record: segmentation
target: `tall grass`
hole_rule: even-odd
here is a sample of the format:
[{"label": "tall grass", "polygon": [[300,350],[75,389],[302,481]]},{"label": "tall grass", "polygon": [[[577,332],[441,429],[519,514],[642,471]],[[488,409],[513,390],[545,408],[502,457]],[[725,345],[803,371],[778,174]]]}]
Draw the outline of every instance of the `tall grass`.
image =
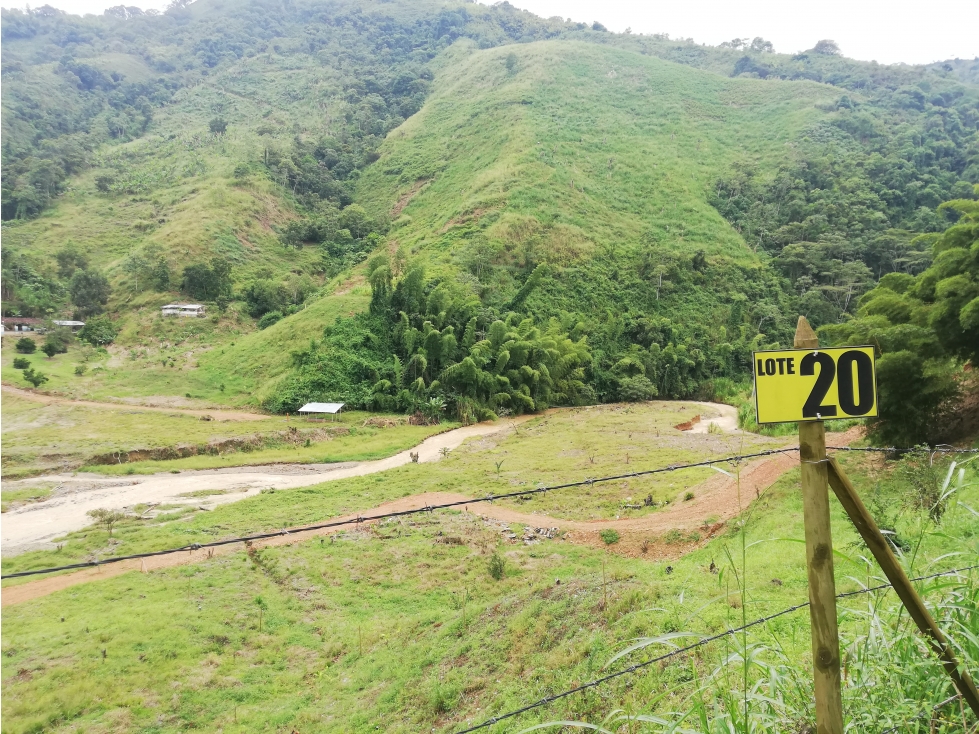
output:
[{"label": "tall grass", "polygon": [[[658,734],[809,734],[816,731],[811,666],[800,666],[798,656],[788,650],[778,628],[767,622],[750,635],[747,629],[677,658],[675,664],[690,667],[690,679],[649,699],[646,714],[614,710],[599,723],[552,721],[522,730],[526,732],[562,726],[580,726],[597,731],[654,732]],[[956,691],[937,657],[888,588],[859,597],[864,602],[841,608],[841,653],[845,732],[928,732],[932,734],[979,731],[979,722],[956,696]],[[915,451],[903,460],[894,473],[903,479],[903,496],[896,499],[913,513],[904,523],[914,529],[914,542],[894,547],[910,576],[919,562],[919,573],[927,574],[953,558],[958,567],[979,563],[979,549],[968,541],[975,536],[975,521],[979,513],[959,499],[962,490],[977,483],[965,481],[974,459],[958,462]],[[965,670],[979,670],[979,574],[974,570],[917,583],[918,589]],[[738,522],[736,542],[725,546],[727,565],[717,579],[730,606],[732,595],[724,574],[730,574],[736,586],[739,629],[748,624],[747,556],[746,515]],[[961,537],[961,549],[921,564],[919,553],[929,534]],[[675,637],[700,637],[693,633],[681,632],[638,641],[611,657],[606,667],[640,650],[655,646],[672,645]],[[864,557],[868,573],[864,580],[851,579],[867,589],[887,582],[883,577],[875,576],[872,563]],[[728,630],[736,627],[729,613]]]}]

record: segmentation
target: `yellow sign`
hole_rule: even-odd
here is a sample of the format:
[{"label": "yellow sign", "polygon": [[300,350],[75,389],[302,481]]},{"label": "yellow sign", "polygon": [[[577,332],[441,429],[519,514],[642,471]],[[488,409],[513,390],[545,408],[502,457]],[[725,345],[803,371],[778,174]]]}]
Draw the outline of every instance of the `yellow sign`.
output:
[{"label": "yellow sign", "polygon": [[757,423],[762,424],[878,416],[874,348],[868,346],[820,349],[802,349],[754,352],[753,357]]}]

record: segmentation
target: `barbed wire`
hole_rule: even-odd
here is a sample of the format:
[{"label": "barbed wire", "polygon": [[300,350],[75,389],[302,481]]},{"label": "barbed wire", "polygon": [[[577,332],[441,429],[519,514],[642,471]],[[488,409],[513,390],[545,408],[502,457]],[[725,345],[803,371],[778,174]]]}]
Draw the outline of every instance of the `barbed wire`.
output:
[{"label": "barbed wire", "polygon": [[430,505],[420,508],[352,518],[203,543],[194,543],[175,548],[106,558],[55,567],[38,569],[2,575],[0,579],[7,579],[94,567],[130,560],[138,560],[158,556],[222,546],[241,542],[245,543],[307,532],[424,513],[467,505],[539,494],[565,489],[664,473],[693,468],[707,467],[724,463],[740,463],[744,460],[798,451],[798,447],[787,447],[684,464],[673,464],[663,467],[542,487]]},{"label": "barbed wire", "polygon": [[[728,463],[740,463],[744,460],[799,451],[795,446],[737,455],[684,464],[672,464],[665,467],[573,482],[445,503],[414,509],[324,523],[203,543],[195,543],[163,550],[98,559],[60,566],[0,575],[0,580],[95,567],[130,560],[137,560],[175,553],[191,551],[237,543],[245,543],[300,533],[417,514],[482,502],[489,502],[583,486],[693,468],[709,467],[715,464]],[[908,452],[914,449],[899,449],[888,447],[845,447],[827,446],[827,450],[844,451]],[[943,453],[979,453],[979,449],[957,449],[951,446],[939,445],[928,450]]]},{"label": "barbed wire", "polygon": [[905,454],[913,452],[919,448],[930,453],[951,454],[979,454],[979,448],[957,448],[945,445],[940,445],[933,447],[926,446],[907,448],[885,447],[855,447],[845,446],[841,447],[833,446],[826,446],[827,450],[843,451],[850,452],[871,452]]},{"label": "barbed wire", "polygon": [[[634,673],[657,663],[673,658],[729,636],[736,634],[810,606],[810,602],[804,602],[787,608],[732,629],[706,637],[692,644],[630,666],[554,695],[548,696],[520,708],[492,718],[469,728],[459,730],[454,734],[470,734],[553,702],[601,685],[611,680]],[[917,582],[979,569],[979,564],[912,578],[910,582]],[[836,598],[846,598],[890,588],[892,584],[881,585],[838,594]]]}]

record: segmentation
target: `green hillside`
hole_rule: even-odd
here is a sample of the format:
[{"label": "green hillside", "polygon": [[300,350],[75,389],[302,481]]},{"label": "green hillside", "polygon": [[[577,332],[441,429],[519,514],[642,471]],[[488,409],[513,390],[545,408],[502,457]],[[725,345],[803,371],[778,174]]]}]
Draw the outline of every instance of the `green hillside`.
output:
[{"label": "green hillside", "polygon": [[[794,56],[775,53],[763,39],[713,48],[663,37],[608,33],[603,27],[535,17],[508,4],[254,1],[231,8],[217,0],[201,0],[154,15],[123,8],[85,19],[48,9],[4,11],[3,314],[110,318],[118,331],[105,370],[76,385],[49,385],[78,394],[184,394],[170,379],[175,350],[183,354],[186,386],[209,400],[290,410],[309,398],[340,398],[363,407],[414,411],[435,399],[464,419],[500,409],[524,410],[556,403],[731,395],[744,379],[748,352],[759,345],[786,342],[798,312],[818,325],[842,322],[855,313],[859,297],[889,272],[920,273],[932,262],[926,233],[941,232],[956,216],[940,202],[970,196],[979,171],[979,90],[968,62],[916,67],[856,63],[825,42]],[[205,302],[211,317],[191,325],[161,321],[157,308],[172,300]]]},{"label": "green hillside", "polygon": [[[707,201],[716,172],[747,156],[772,170],[791,142],[828,115],[814,107],[833,98],[833,90],[817,85],[735,80],[610,48],[572,42],[545,42],[481,51],[462,41],[446,51],[429,100],[419,113],[391,133],[379,149],[380,159],[360,177],[356,197],[376,219],[393,219],[386,248],[394,259],[427,266],[430,285],[454,281],[461,298],[478,297],[482,307],[505,313],[534,269],[545,263],[551,272],[525,302],[526,311],[540,320],[565,314],[610,358],[595,371],[611,369],[631,341],[650,347],[650,337],[622,338],[621,329],[641,319],[668,333],[667,340],[700,352],[684,370],[696,385],[715,375],[734,375],[741,366],[707,353],[720,344],[743,353],[758,331],[740,328],[778,309],[780,286],[759,257]],[[244,343],[222,357],[226,365],[264,353]],[[692,392],[690,384],[679,383],[671,390],[665,381],[656,388],[675,397]],[[616,398],[616,376],[605,375],[605,398]]]}]

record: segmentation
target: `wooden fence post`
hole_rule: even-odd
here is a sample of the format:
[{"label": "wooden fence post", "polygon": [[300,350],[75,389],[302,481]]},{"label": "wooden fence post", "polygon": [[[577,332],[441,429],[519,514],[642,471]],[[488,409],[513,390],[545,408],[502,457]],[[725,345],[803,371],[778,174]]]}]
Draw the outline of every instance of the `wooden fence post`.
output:
[{"label": "wooden fence post", "polygon": [[948,642],[911,583],[895,555],[853,486],[835,459],[829,459],[829,481],[838,499],[921,632],[926,635],[958,691],[979,718],[979,693],[968,672],[961,668]]},{"label": "wooden fence post", "polygon": [[[828,487],[828,470],[826,460],[824,423],[820,420],[799,422],[799,437],[808,583],[809,592],[817,734],[843,734],[839,641]],[[818,348],[818,339],[805,317],[800,316],[794,342],[796,348]]]}]

